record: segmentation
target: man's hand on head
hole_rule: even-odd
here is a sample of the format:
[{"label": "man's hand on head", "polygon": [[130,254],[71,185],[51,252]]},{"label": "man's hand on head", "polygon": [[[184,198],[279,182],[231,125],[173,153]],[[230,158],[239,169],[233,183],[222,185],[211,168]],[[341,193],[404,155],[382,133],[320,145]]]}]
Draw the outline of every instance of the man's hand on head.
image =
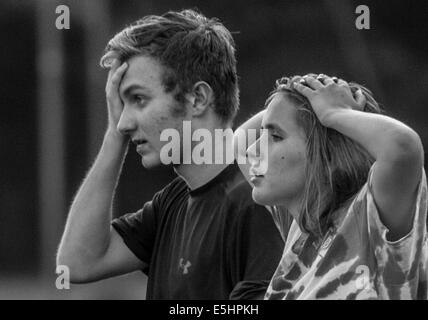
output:
[{"label": "man's hand on head", "polygon": [[123,110],[123,104],[120,98],[119,93],[119,87],[123,77],[127,69],[128,65],[125,61],[122,65],[118,59],[114,59],[111,65],[106,85],[106,96],[108,112],[108,130],[112,132],[116,132],[116,130],[118,134],[117,127],[118,123]]}]

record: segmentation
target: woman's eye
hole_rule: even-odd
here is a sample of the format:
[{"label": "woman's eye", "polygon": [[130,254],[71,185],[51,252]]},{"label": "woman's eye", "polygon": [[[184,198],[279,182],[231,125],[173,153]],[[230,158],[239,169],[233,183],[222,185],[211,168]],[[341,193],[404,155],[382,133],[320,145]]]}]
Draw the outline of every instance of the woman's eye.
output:
[{"label": "woman's eye", "polygon": [[283,137],[274,133],[272,133],[271,136],[274,141],[278,141],[283,140]]}]

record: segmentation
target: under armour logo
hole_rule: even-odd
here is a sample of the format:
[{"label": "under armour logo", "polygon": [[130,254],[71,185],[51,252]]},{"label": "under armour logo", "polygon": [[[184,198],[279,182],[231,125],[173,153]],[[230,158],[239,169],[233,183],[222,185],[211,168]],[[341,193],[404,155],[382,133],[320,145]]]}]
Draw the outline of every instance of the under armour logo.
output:
[{"label": "under armour logo", "polygon": [[183,269],[183,274],[188,274],[188,268],[192,265],[190,261],[186,261],[185,265],[184,262],[183,264],[184,260],[182,257],[179,262],[179,268]]}]

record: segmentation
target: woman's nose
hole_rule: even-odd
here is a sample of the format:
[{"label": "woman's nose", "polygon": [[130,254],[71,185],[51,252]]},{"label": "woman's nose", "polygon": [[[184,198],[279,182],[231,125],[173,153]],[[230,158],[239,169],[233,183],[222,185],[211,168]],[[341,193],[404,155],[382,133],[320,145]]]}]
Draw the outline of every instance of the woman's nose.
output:
[{"label": "woman's nose", "polygon": [[262,134],[247,150],[246,154],[250,165],[253,167],[257,168],[258,174],[262,175],[266,173],[268,164],[267,157],[268,153],[267,147],[268,149],[267,135]]},{"label": "woman's nose", "polygon": [[248,159],[250,162],[251,164],[251,161],[255,160],[255,158],[257,158],[257,149],[258,140],[257,140],[251,145],[250,145],[246,151],[246,155]]}]

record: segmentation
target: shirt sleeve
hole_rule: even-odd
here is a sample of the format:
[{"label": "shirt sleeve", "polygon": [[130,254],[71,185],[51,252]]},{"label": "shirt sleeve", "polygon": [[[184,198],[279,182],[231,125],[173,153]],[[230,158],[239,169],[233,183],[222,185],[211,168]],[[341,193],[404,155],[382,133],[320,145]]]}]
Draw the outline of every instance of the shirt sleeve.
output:
[{"label": "shirt sleeve", "polygon": [[427,185],[425,172],[422,168],[422,174],[418,188],[413,214],[413,225],[411,230],[407,235],[396,241],[390,241],[387,239],[388,229],[382,222],[373,196],[372,187],[372,174],[373,170],[370,171],[368,182],[363,188],[357,197],[363,204],[365,218],[367,222],[368,232],[371,247],[377,263],[379,290],[383,296],[395,299],[399,299],[407,297],[412,298],[417,298],[417,295],[421,294],[419,284],[425,282],[426,288],[427,262],[427,256],[428,248],[426,223],[427,219]]},{"label": "shirt sleeve", "polygon": [[[156,235],[157,225],[157,216],[159,209],[159,204],[160,192],[158,192],[151,201],[145,203],[142,209],[138,210],[137,212],[126,214],[112,221],[112,225],[114,228],[122,238],[124,242],[133,253],[142,261],[149,266],[153,250]],[[142,271],[147,274],[148,272],[148,267]]]},{"label": "shirt sleeve", "polygon": [[270,214],[265,207],[254,204],[243,210],[237,219],[236,224],[233,228],[229,251],[229,257],[231,272],[231,276],[234,287],[229,296],[230,299],[263,299],[265,292],[281,258],[284,245],[282,238]]}]

